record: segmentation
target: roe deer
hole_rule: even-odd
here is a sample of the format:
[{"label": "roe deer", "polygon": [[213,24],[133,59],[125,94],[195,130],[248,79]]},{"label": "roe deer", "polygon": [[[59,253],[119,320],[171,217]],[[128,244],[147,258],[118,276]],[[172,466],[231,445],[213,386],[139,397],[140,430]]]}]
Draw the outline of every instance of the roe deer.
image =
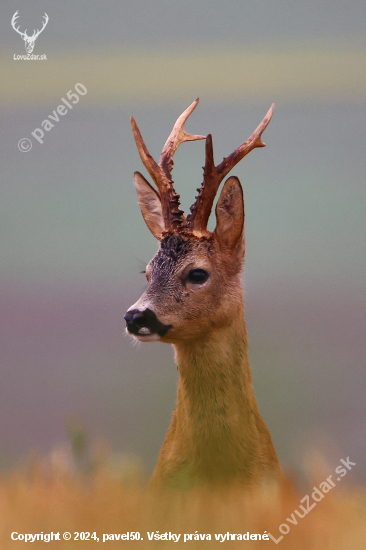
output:
[{"label": "roe deer", "polygon": [[[221,181],[238,162],[254,148],[265,146],[260,137],[272,117],[273,105],[250,138],[215,167],[211,136],[189,135],[184,130],[184,124],[198,103],[198,98],[178,119],[164,146],[158,164],[150,155],[132,116],[131,120],[134,137],[142,161],[157,187],[156,191],[138,171],[133,175],[141,212],[148,228],[160,244],[158,252],[146,267],[148,287],[141,297],[126,313],[127,332],[142,342],[159,341],[173,345],[179,373],[177,404],[150,483],[154,487],[190,488],[196,486],[216,487],[238,484],[251,486],[281,472],[269,431],[260,415],[255,399],[247,353],[247,338],[241,277],[245,250],[243,193],[239,180],[235,177],[228,178],[223,187],[216,207],[216,229],[212,232],[207,231],[207,224],[215,197]],[[174,154],[181,142],[206,138],[206,156],[203,182],[190,214],[186,216],[179,208],[179,196],[175,193],[171,176]]]}]

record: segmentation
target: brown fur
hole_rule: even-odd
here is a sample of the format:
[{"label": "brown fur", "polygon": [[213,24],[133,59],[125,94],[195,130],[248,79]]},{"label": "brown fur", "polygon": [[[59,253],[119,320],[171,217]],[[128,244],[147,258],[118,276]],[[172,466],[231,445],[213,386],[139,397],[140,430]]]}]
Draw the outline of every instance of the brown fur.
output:
[{"label": "brown fur", "polygon": [[[170,487],[186,489],[196,486],[216,487],[238,483],[249,486],[260,483],[264,478],[280,473],[277,457],[269,432],[259,413],[254,395],[247,353],[247,343],[241,274],[244,257],[244,212],[242,191],[238,178],[229,178],[221,193],[216,210],[217,226],[213,233],[192,234],[181,232],[171,232],[162,237],[159,251],[145,269],[149,286],[138,302],[130,307],[142,312],[147,308],[154,312],[160,322],[171,327],[159,341],[173,344],[179,375],[177,405],[151,481],[151,487]],[[204,284],[195,284],[186,279],[189,271],[196,268],[205,269],[210,275]],[[141,206],[144,217],[146,213]]]}]

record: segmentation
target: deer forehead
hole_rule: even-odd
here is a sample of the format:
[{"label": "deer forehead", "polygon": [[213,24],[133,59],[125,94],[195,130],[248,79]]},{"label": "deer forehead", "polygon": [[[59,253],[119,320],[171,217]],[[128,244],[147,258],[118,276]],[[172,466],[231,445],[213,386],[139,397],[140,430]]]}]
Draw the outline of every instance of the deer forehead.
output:
[{"label": "deer forehead", "polygon": [[200,267],[204,269],[209,269],[212,265],[215,252],[215,246],[211,239],[196,239],[173,234],[162,239],[159,250],[152,260],[149,263],[146,269],[147,275],[150,277],[168,278],[188,268]]}]

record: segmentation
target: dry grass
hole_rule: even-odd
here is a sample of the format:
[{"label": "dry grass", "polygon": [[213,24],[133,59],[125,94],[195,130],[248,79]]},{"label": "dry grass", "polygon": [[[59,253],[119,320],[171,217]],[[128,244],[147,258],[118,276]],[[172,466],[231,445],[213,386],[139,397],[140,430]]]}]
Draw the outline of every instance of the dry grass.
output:
[{"label": "dry grass", "polygon": [[[276,538],[280,536],[278,528],[295,509],[299,509],[300,499],[307,491],[297,494],[290,488],[281,491],[275,486],[250,494],[237,490],[219,494],[196,492],[167,495],[163,498],[153,497],[146,492],[139,469],[132,464],[120,459],[118,476],[115,458],[113,468],[110,460],[89,461],[77,470],[75,466],[75,455],[69,464],[62,452],[58,451],[43,459],[31,460],[24,466],[3,477],[0,483],[0,549],[5,550],[24,547],[25,543],[12,541],[9,535],[14,531],[23,533],[74,532],[96,532],[100,541],[52,541],[52,548],[72,549],[77,548],[150,548],[194,548],[203,549],[218,545],[222,548],[248,548],[277,547],[283,550],[360,550],[365,548],[366,532],[366,500],[362,492],[344,488],[346,482],[330,491],[304,519],[298,519],[298,525],[292,525],[289,533],[277,545],[272,541],[234,541],[216,542],[214,534],[239,533],[263,533],[268,530]],[[144,541],[102,541],[103,533],[115,534],[139,531]],[[148,541],[147,531],[181,533],[180,542],[158,541]],[[212,541],[183,541],[184,533],[211,534]],[[44,548],[44,541],[34,541],[30,548]]]}]

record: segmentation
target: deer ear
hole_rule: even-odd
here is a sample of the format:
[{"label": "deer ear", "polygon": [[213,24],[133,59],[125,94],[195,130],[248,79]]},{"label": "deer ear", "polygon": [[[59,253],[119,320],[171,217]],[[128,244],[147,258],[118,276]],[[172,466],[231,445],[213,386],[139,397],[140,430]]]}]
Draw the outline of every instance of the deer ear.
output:
[{"label": "deer ear", "polygon": [[242,187],[238,178],[234,177],[230,177],[226,181],[221,192],[216,208],[216,214],[217,224],[214,233],[219,242],[219,244],[230,250],[242,251],[244,223],[244,203]]},{"label": "deer ear", "polygon": [[162,211],[162,206],[159,194],[155,190],[139,172],[134,172],[134,183],[137,193],[138,201],[142,215],[147,226],[156,239],[160,240],[161,235],[165,229]]}]

